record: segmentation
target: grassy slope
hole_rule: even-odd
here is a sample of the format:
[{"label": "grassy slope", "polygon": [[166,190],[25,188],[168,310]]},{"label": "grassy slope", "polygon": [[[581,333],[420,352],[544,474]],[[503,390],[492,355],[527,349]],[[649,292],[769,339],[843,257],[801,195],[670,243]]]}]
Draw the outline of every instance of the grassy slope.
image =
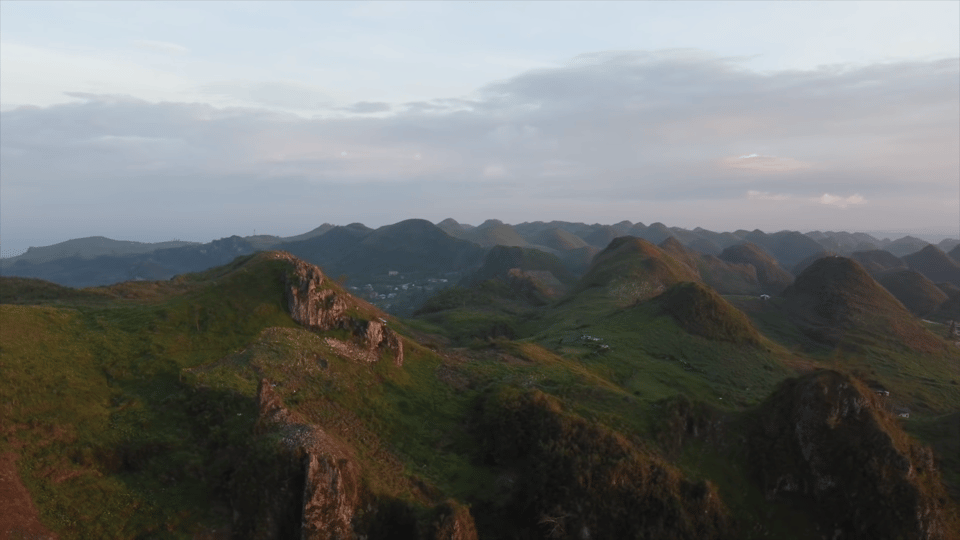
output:
[{"label": "grassy slope", "polygon": [[[230,520],[210,504],[228,484],[231,467],[238,457],[228,449],[243,446],[252,426],[257,380],[263,375],[275,382],[288,404],[353,446],[372,492],[425,505],[443,495],[480,505],[495,503],[500,494],[495,473],[475,459],[476,443],[465,422],[481,393],[500,387],[534,388],[560,399],[573,413],[635,437],[655,438],[665,418],[665,400],[683,395],[734,420],[722,440],[735,442],[742,426],[735,421],[798,367],[824,366],[858,370],[888,386],[895,398],[914,407],[920,439],[949,450],[949,443],[933,426],[960,403],[960,390],[949,378],[957,379],[958,354],[905,356],[876,344],[858,356],[810,346],[770,302],[728,297],[765,334],[757,345],[739,346],[688,334],[656,301],[622,305],[603,287],[586,288],[571,301],[513,318],[519,340],[476,340],[473,348],[433,351],[405,339],[406,360],[402,369],[387,360],[368,366],[340,358],[321,337],[298,327],[283,310],[279,263],[257,256],[243,258],[226,267],[164,283],[130,283],[84,292],[92,295],[44,306],[0,305],[0,366],[13,383],[0,386],[5,451],[12,442],[20,452],[20,472],[40,508],[43,521],[67,538],[130,538],[149,530],[157,537],[181,538]],[[697,439],[681,448],[677,463],[694,478],[711,478],[735,516],[801,538],[809,525],[805,513],[765,502],[748,484],[744,459],[734,443],[713,445]],[[503,310],[478,311],[464,304],[431,321],[391,322],[400,333],[413,336],[425,331],[458,335],[468,318],[503,316]],[[494,525],[480,523],[482,537]],[[584,333],[602,341],[583,341]]]}]

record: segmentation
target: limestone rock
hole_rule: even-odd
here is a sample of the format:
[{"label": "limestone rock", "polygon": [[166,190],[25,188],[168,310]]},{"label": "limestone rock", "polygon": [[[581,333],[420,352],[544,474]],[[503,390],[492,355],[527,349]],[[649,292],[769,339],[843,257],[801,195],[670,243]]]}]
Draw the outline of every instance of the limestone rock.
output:
[{"label": "limestone rock", "polygon": [[284,252],[278,252],[276,256],[289,262],[291,267],[284,275],[284,286],[288,311],[296,322],[308,328],[319,331],[338,329],[347,329],[361,345],[369,351],[389,350],[393,353],[394,361],[398,366],[402,365],[404,357],[402,339],[380,320],[368,320],[348,315],[353,298],[347,293],[339,291],[331,285],[324,282],[328,279],[318,267]]},{"label": "limestone rock", "polygon": [[822,509],[822,525],[837,531],[836,539],[873,538],[913,538],[934,540],[947,539],[942,513],[943,488],[930,450],[907,437],[876,395],[857,381],[839,373],[825,370],[785,382],[762,407],[761,420],[750,442],[751,462],[768,499],[807,500]]},{"label": "limestone rock", "polygon": [[[360,471],[349,447],[315,425],[309,424],[298,414],[285,408],[279,395],[274,391],[270,382],[263,378],[260,383],[258,393],[260,411],[255,433],[262,439],[274,435],[279,443],[275,454],[281,463],[275,465],[275,472],[258,471],[264,492],[260,499],[249,505],[256,513],[245,528],[248,536],[264,540],[285,539],[294,535],[302,540],[353,539],[353,516],[360,505]],[[236,516],[243,520],[247,516]]]}]

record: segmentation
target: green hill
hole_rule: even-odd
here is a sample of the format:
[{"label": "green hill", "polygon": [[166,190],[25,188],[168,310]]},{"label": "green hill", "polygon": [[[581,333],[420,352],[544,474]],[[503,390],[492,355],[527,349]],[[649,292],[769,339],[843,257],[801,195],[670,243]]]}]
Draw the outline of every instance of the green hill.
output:
[{"label": "green hill", "polygon": [[907,269],[905,262],[888,251],[882,250],[869,250],[867,251],[858,251],[851,254],[849,257],[858,262],[866,271],[872,275],[876,275],[882,272],[901,269]]},{"label": "green hill", "polygon": [[878,283],[854,260],[843,257],[829,257],[819,260],[805,270],[792,285],[783,292],[786,309],[796,322],[819,341],[835,345],[845,342],[851,345],[857,341],[856,335],[870,334],[874,339],[895,341],[913,350],[932,352],[942,350],[944,346],[942,342],[920,325],[918,320],[889,292]]},{"label": "green hill", "polygon": [[[856,266],[820,268],[836,259],[821,259],[796,279],[796,292],[779,299],[723,297],[701,283],[688,265],[645,240],[621,237],[596,256],[589,273],[566,300],[533,306],[496,278],[432,297],[433,309],[405,321],[354,297],[320,269],[284,251],[243,255],[226,265],[161,281],[136,281],[78,291],[35,280],[0,278],[0,452],[3,477],[20,480],[43,525],[60,538],[341,538],[449,540],[528,538],[771,538],[821,539],[820,525],[856,538],[858,524],[824,522],[823,515],[872,515],[880,507],[899,528],[910,524],[888,508],[931,510],[922,518],[949,533],[956,529],[956,505],[938,490],[941,466],[958,479],[957,462],[940,456],[956,446],[945,426],[960,404],[960,352],[954,346],[916,350],[905,325],[920,323]],[[759,332],[780,324],[800,307],[849,331],[841,342],[862,349],[808,353]],[[869,377],[890,390],[889,404],[913,409],[910,420],[880,418],[882,430],[867,429],[871,413],[857,416],[869,394],[851,394],[847,375],[823,383],[783,383],[796,374],[833,366]],[[882,498],[849,493],[838,499],[813,496],[796,505],[778,478],[795,473],[798,485],[816,485],[802,436],[816,434],[813,456],[829,456],[843,483],[885,494]],[[424,258],[446,244],[454,256],[460,244],[430,223],[411,222],[399,229],[355,230],[368,248],[386,252],[399,235],[424,239]],[[520,248],[497,248],[504,261],[490,260],[491,268],[556,267],[556,259]],[[653,278],[664,287],[657,296],[613,297],[624,286],[641,286]],[[933,453],[888,424],[916,421],[914,433]],[[919,506],[907,500],[912,485],[922,492]],[[915,472],[913,478],[886,465],[900,463]],[[858,444],[847,433],[863,434],[866,442]]]},{"label": "green hill", "polygon": [[711,340],[732,342],[738,344],[759,344],[762,339],[747,317],[710,288],[700,283],[684,282],[672,286],[653,300],[662,310],[672,316],[680,326],[688,332]]},{"label": "green hill", "polygon": [[632,237],[620,237],[611,242],[606,248],[594,257],[590,268],[577,284],[575,291],[582,291],[599,288],[603,289],[621,302],[629,303],[655,296],[671,285],[683,281],[696,281],[700,279],[693,270],[648,241]]},{"label": "green hill", "polygon": [[938,288],[935,284],[920,273],[909,270],[893,270],[879,275],[876,280],[885,288],[910,311],[915,315],[923,317],[934,311],[948,298],[947,294]]},{"label": "green hill", "polygon": [[903,256],[903,260],[910,269],[922,274],[932,281],[937,282],[949,282],[960,287],[960,265],[937,247],[931,244],[917,252]]},{"label": "green hill", "polygon": [[793,276],[779,265],[776,259],[762,248],[752,243],[747,243],[730,246],[721,253],[718,258],[729,263],[740,264],[751,264],[756,270],[756,276],[761,286],[762,292],[769,294],[778,294],[793,282]]},{"label": "green hill", "polygon": [[552,228],[541,232],[534,238],[533,243],[549,247],[560,251],[564,251],[582,248],[588,245],[583,239],[569,232],[559,228]]}]

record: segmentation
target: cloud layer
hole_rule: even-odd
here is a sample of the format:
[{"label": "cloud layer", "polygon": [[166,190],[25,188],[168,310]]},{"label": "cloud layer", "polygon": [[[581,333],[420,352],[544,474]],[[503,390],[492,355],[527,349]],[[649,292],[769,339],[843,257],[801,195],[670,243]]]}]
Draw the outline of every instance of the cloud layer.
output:
[{"label": "cloud layer", "polygon": [[[313,118],[246,108],[219,108],[200,103],[152,102],[130,97],[73,93],[76,103],[1,112],[0,151],[3,167],[2,222],[6,241],[27,231],[79,228],[90,232],[136,215],[141,231],[168,230],[172,217],[183,221],[183,230],[204,229],[206,236],[239,232],[229,228],[246,222],[292,223],[291,235],[326,221],[362,221],[374,226],[413,216],[437,220],[450,216],[466,221],[495,217],[509,221],[556,219],[615,222],[621,219],[723,229],[749,228],[880,228],[890,221],[892,204],[900,221],[925,226],[955,223],[955,209],[941,204],[945,198],[956,198],[960,166],[960,63],[958,59],[832,67],[815,70],[759,73],[743,68],[741,59],[717,57],[698,50],[610,51],[579,55],[559,67],[534,69],[480,88],[474,95],[404,103],[365,101],[343,104],[322,89],[283,83],[234,84],[204,87],[205,92],[251,95],[321,111]],[[155,50],[186,55],[173,44],[149,42]],[[58,222],[37,218],[54,210]]]}]

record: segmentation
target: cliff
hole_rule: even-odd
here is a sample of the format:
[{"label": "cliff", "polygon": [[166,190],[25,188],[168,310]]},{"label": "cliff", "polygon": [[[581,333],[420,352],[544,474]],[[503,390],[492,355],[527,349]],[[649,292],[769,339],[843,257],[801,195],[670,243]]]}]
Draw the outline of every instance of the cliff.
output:
[{"label": "cliff", "polygon": [[284,274],[283,283],[288,310],[295,321],[308,328],[319,331],[340,329],[348,331],[361,347],[370,352],[390,351],[397,366],[402,365],[404,357],[402,341],[399,336],[387,327],[383,319],[371,313],[366,317],[362,317],[356,299],[329,281],[319,268],[285,252],[276,252],[273,256],[290,262],[291,268]]}]

